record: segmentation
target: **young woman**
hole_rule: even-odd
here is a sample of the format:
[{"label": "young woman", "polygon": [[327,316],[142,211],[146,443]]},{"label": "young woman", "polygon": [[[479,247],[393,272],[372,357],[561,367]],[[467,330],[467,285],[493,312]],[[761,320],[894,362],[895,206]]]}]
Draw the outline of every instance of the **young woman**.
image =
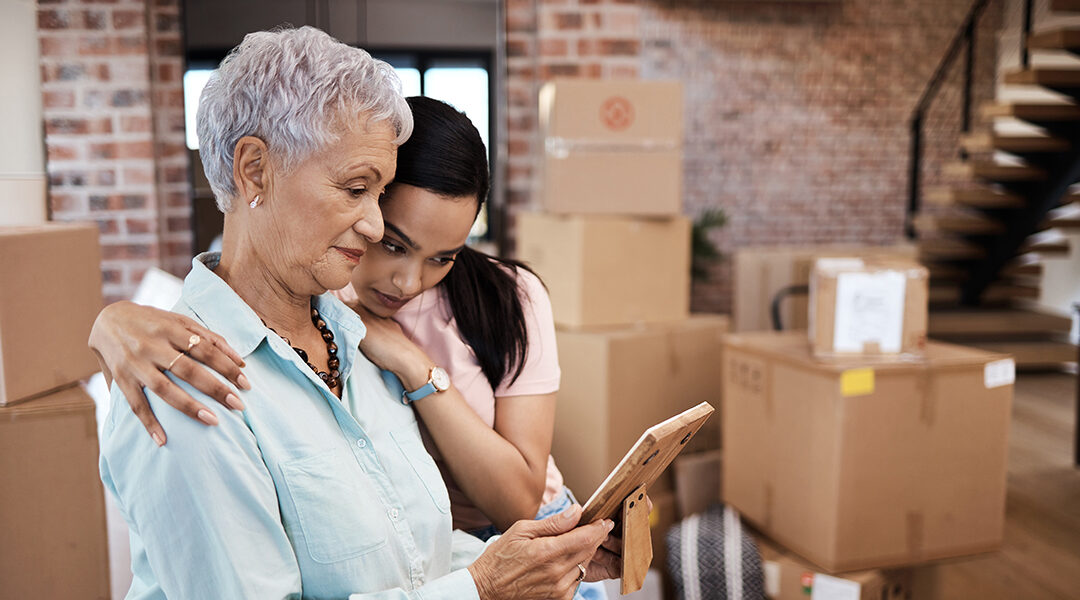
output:
[{"label": "young woman", "polygon": [[[338,295],[362,316],[367,332],[360,346],[367,358],[399,379],[403,402],[412,403],[426,430],[426,441],[450,490],[454,526],[485,539],[522,519],[540,518],[566,510],[575,503],[550,455],[559,372],[550,303],[540,280],[521,263],[493,258],[464,245],[489,188],[486,151],[477,132],[465,116],[442,102],[420,97],[409,98],[414,118],[413,136],[398,149],[396,176],[380,203],[385,225],[384,238],[360,258],[350,285]],[[146,405],[140,386],[148,386],[171,405],[206,423],[210,409],[194,401],[161,374],[194,333],[214,343],[196,345],[194,357],[243,388],[250,384],[239,371],[242,361],[217,335],[179,316],[120,302],[105,309],[95,323],[90,342],[157,444],[165,444],[165,434]],[[237,401],[229,386],[200,368],[174,374],[231,408]],[[584,583],[577,593],[578,598],[603,598],[602,585]]]}]

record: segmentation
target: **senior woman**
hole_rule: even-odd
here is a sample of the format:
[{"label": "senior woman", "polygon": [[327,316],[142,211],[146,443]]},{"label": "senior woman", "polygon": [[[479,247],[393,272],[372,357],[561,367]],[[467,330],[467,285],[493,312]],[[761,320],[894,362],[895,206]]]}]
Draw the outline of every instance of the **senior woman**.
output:
[{"label": "senior woman", "polygon": [[[106,486],[117,499],[131,529],[133,581],[128,598],[251,598],[462,599],[569,598],[587,569],[595,578],[613,575],[611,555],[596,552],[612,528],[610,520],[576,527],[580,508],[542,522],[522,521],[487,546],[451,528],[449,499],[436,465],[423,448],[413,410],[397,401],[376,367],[357,350],[366,329],[358,316],[325,291],[344,287],[364,249],[383,235],[377,199],[394,175],[397,145],[408,137],[413,122],[391,69],[360,50],[347,47],[318,30],[306,28],[251,34],[229,56],[205,89],[198,116],[201,159],[226,220],[222,252],[197,256],[175,309],[217,332],[244,358],[255,385],[231,400],[235,410],[199,417],[220,427],[205,429],[176,411],[159,410],[158,417],[173,435],[167,447],[152,442],[115,384],[102,442],[101,473]],[[171,370],[195,369],[193,359],[181,352]],[[164,401],[150,390],[150,406],[161,408]],[[208,397],[181,383],[196,398]],[[207,342],[193,336],[188,347]]]}]

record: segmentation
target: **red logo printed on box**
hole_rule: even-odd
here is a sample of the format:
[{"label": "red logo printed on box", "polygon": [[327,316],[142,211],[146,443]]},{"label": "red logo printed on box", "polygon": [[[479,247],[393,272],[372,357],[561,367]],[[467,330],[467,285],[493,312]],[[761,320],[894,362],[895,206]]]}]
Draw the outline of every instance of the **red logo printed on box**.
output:
[{"label": "red logo printed on box", "polygon": [[632,103],[625,98],[617,96],[613,96],[602,103],[600,110],[600,118],[602,123],[608,128],[614,131],[620,131],[626,129],[633,123],[634,117],[634,111]]}]

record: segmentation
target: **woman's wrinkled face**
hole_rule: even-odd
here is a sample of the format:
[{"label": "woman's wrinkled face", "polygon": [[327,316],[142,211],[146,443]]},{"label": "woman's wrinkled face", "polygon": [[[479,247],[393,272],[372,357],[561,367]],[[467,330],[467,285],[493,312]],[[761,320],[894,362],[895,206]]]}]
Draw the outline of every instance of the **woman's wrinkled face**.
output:
[{"label": "woman's wrinkled face", "polygon": [[383,121],[357,126],[307,159],[285,175],[272,177],[268,189],[269,197],[264,208],[268,215],[259,224],[269,230],[260,233],[259,242],[268,246],[264,250],[285,276],[288,283],[303,288],[294,290],[298,293],[319,293],[331,289],[340,289],[349,283],[353,269],[383,236],[383,222],[378,200],[395,173],[397,149],[396,135],[391,125]]},{"label": "woman's wrinkled face", "polygon": [[477,198],[473,196],[449,197],[407,184],[394,184],[384,195],[381,205],[384,222],[384,235],[380,243],[373,245],[353,273],[352,283],[362,305],[374,314],[383,317],[392,316],[408,301],[439,283],[449,271],[457,255],[464,246],[477,212]]}]

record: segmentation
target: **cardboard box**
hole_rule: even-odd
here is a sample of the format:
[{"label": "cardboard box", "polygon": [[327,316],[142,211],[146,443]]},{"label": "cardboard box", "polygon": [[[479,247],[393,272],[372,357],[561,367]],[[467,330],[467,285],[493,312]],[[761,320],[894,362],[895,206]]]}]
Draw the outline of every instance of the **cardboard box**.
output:
[{"label": "cardboard box", "polygon": [[0,228],[0,330],[0,406],[12,404],[69,385],[98,371],[99,367],[87,345],[92,324],[102,306],[101,252],[98,243],[98,228],[92,225],[50,223],[45,225]]},{"label": "cardboard box", "polygon": [[[809,286],[811,267],[815,260],[821,257],[854,256],[864,258],[876,257],[917,258],[917,248],[913,245],[875,246],[843,245],[790,247],[753,247],[736,251],[734,259],[734,285],[732,330],[736,332],[767,331],[773,328],[770,315],[771,304],[778,291],[790,286]],[[806,330],[808,326],[808,294],[804,292],[788,296],[780,305],[781,322],[785,330]]]},{"label": "cardboard box", "polygon": [[[720,445],[719,405],[722,383],[719,372],[722,337],[727,331],[728,318],[718,315],[695,315],[682,322],[602,331],[556,331],[562,372],[556,415],[552,452],[567,484],[583,502],[591,495],[647,428],[705,401],[718,409],[687,445],[685,452],[715,449]],[[670,476],[661,478],[649,493],[672,490]]]},{"label": "cardboard box", "polygon": [[824,357],[870,355],[921,355],[926,346],[927,338],[929,271],[913,260],[879,257],[875,258],[820,258],[815,261],[811,277],[809,337],[814,355]]},{"label": "cardboard box", "polygon": [[673,463],[676,498],[680,518],[685,518],[691,515],[702,512],[722,500],[721,487],[722,453],[719,449],[703,452],[681,454]]},{"label": "cardboard box", "polygon": [[910,570],[905,569],[887,570],[867,570],[837,575],[821,573],[811,565],[790,552],[786,552],[759,537],[755,537],[763,562],[766,597],[772,600],[810,600],[826,598],[830,600],[909,600],[912,588]]},{"label": "cardboard box", "polygon": [[539,95],[539,123],[545,149],[539,162],[538,194],[542,207],[549,212],[582,214],[677,215],[682,211],[682,158],[683,124],[681,83],[674,81],[607,80],[560,79],[544,84]]},{"label": "cardboard box", "polygon": [[690,221],[682,217],[651,219],[604,216],[560,215],[522,213],[517,222],[518,258],[531,265],[544,281],[549,291],[556,324],[565,327],[606,327],[642,323],[684,320],[689,314],[690,274]]},{"label": "cardboard box", "polygon": [[94,403],[78,385],[50,395],[0,409],[0,533],[0,577],[5,598],[73,598],[106,600],[110,597],[108,555],[103,487],[98,474],[98,442]]},{"label": "cardboard box", "polygon": [[1006,459],[1015,366],[1008,356],[930,341],[922,361],[854,359],[821,362],[811,359],[804,332],[730,334],[724,347],[723,447],[725,459],[722,482],[724,499],[771,538],[829,572],[904,565],[998,549],[1001,543],[1004,523]]}]

